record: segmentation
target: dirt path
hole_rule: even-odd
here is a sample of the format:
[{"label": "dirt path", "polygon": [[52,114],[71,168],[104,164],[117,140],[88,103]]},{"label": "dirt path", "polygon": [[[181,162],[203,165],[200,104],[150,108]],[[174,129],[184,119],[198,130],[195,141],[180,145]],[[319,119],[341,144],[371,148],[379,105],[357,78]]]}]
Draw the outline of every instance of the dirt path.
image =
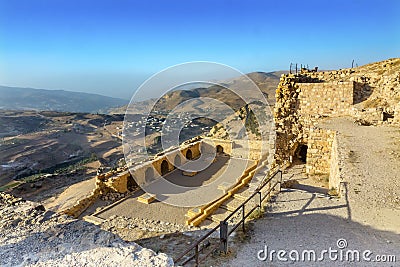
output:
[{"label": "dirt path", "polygon": [[[277,196],[276,201],[269,205],[268,211],[264,217],[254,222],[250,240],[243,244],[231,248],[232,256],[227,260],[221,261],[217,266],[286,266],[294,264],[296,266],[371,266],[397,266],[398,263],[389,262],[368,262],[362,258],[362,254],[366,249],[373,253],[366,257],[375,260],[377,255],[395,255],[399,263],[400,259],[400,206],[399,202],[400,190],[400,129],[391,127],[372,127],[358,126],[344,118],[324,123],[324,127],[339,130],[339,144],[346,153],[342,155],[344,162],[343,172],[345,185],[343,189],[344,195],[341,199],[331,199],[312,186],[299,186],[300,189],[285,189]],[[289,251],[295,250],[301,253],[305,250],[315,250],[317,259],[321,255],[321,251],[330,247],[339,253],[343,252],[345,256],[334,260],[329,259],[329,255],[325,255],[322,261],[303,260],[294,261],[289,258]],[[288,261],[279,261],[276,254],[271,261],[269,256],[272,250],[284,250],[288,253],[284,256]],[[303,176],[299,173],[299,169],[294,168],[288,171],[285,178],[299,179],[301,184]],[[356,250],[360,252],[360,261],[352,262],[346,261],[352,258],[346,256],[347,250]],[[264,250],[268,246],[267,259],[263,261],[257,258],[257,254],[260,250]],[[337,243],[339,239],[346,239],[347,247],[340,250]],[[264,257],[266,253],[262,252],[259,256]],[[294,251],[291,258],[296,258]]]},{"label": "dirt path", "polygon": [[343,167],[344,181],[347,187],[352,220],[368,225],[381,230],[388,230],[400,234],[400,128],[385,126],[378,127],[368,126],[360,126],[356,125],[351,121],[344,119],[337,119],[324,123],[323,126],[339,131],[339,145],[343,147],[344,154],[344,169]]}]

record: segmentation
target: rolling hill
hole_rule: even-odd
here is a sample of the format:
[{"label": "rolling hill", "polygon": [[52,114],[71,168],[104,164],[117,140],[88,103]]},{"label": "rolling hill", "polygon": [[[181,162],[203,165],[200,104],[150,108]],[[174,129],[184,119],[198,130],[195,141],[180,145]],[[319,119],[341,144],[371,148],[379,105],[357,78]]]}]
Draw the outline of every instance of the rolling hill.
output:
[{"label": "rolling hill", "polygon": [[[241,99],[231,91],[224,88],[224,86],[244,92],[247,90],[253,90],[254,87],[249,83],[246,77],[242,76],[219,82],[221,86],[215,85],[205,88],[198,88],[187,90],[177,90],[168,93],[158,100],[152,99],[139,102],[136,103],[130,107],[129,113],[140,113],[147,107],[155,105],[153,110],[161,110],[165,111],[174,109],[178,105],[190,99],[202,97],[209,97],[220,101],[230,106],[235,110],[240,108],[246,104]],[[268,72],[253,72],[245,75],[255,83],[264,94],[271,106],[275,103],[275,91],[282,73],[288,73],[284,71]],[[110,113],[126,113],[127,105],[118,108],[110,109]],[[194,109],[204,109],[208,108],[210,103],[198,103]],[[186,110],[188,112],[194,112],[193,107]]]},{"label": "rolling hill", "polygon": [[14,87],[0,86],[0,109],[15,110],[28,110],[51,111],[81,112],[92,113],[106,113],[111,108],[118,107],[127,104],[128,100],[87,93],[58,90],[51,90]]}]

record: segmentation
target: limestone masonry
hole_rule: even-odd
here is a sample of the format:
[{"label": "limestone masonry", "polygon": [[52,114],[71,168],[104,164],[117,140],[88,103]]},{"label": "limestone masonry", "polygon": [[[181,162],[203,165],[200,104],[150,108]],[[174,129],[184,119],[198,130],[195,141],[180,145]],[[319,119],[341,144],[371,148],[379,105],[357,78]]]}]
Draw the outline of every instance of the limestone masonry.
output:
[{"label": "limestone masonry", "polygon": [[329,176],[329,187],[338,189],[340,181],[336,131],[321,129],[317,124],[327,118],[349,116],[353,117],[355,121],[363,125],[400,124],[400,71],[400,59],[390,59],[358,68],[326,72],[319,72],[303,70],[298,74],[282,74],[276,93],[276,101],[274,117],[277,131],[276,151],[275,155],[276,165],[286,166],[291,164],[294,156],[298,156],[302,153],[306,153],[306,172],[311,175],[318,174]]}]

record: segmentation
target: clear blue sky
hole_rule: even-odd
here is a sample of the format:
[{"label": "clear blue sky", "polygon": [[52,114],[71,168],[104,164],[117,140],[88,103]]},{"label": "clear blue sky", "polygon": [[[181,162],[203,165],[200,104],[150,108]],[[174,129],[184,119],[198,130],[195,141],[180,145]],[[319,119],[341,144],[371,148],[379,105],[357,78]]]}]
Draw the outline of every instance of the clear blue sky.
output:
[{"label": "clear blue sky", "polygon": [[281,70],[288,68],[291,61],[327,69],[350,67],[353,58],[360,65],[393,57],[400,57],[400,0],[372,1],[365,0],[327,1],[288,1],[198,1],[180,1],[76,0],[0,0],[0,84],[5,85],[92,92],[119,97],[129,98],[138,85],[151,75],[171,65],[195,60],[214,61],[230,65],[244,72]]}]

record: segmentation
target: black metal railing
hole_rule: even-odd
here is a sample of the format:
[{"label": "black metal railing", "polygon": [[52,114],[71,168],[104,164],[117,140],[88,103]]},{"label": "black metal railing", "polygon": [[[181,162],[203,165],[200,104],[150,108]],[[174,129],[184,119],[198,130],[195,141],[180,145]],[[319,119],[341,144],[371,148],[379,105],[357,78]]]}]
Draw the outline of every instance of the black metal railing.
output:
[{"label": "black metal railing", "polygon": [[[276,186],[282,182],[282,170],[278,170],[267,179],[238,207],[233,211],[222,221],[194,243],[174,260],[175,264],[181,261],[180,265],[185,265],[194,259],[195,261],[195,266],[198,266],[200,262],[204,261],[208,256],[216,250],[218,246],[211,248],[201,259],[199,254],[206,248],[210,246],[209,242],[205,243],[208,237],[219,229],[220,231],[219,246],[219,250],[224,253],[227,253],[228,249],[228,240],[230,235],[242,224],[242,231],[245,232],[245,220],[257,209],[261,209],[263,201],[269,196],[270,196],[272,191],[275,190]],[[237,212],[241,212],[241,219],[232,225],[231,229],[229,229],[229,221]],[[246,213],[246,206],[252,199],[257,200],[253,206]],[[271,187],[265,192],[261,191],[268,185]],[[194,253],[189,256],[189,255],[194,249]],[[274,181],[272,186],[270,183]],[[201,245],[202,243],[206,244]]]}]

